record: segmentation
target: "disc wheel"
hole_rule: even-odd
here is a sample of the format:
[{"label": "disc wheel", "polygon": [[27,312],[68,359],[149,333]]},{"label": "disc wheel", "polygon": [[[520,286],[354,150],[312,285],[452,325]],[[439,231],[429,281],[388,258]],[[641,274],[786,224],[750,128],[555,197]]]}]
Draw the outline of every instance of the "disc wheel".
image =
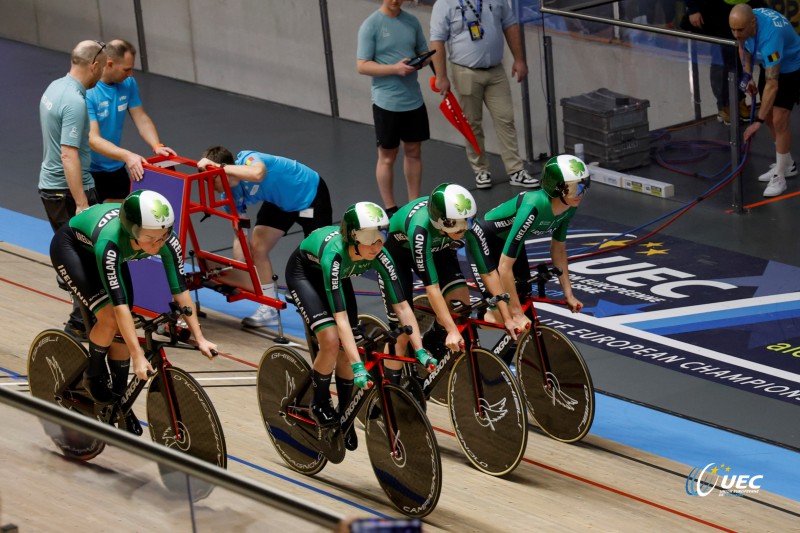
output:
[{"label": "disc wheel", "polygon": [[516,469],[524,454],[527,443],[527,421],[521,392],[516,381],[507,366],[497,357],[485,349],[473,348],[471,360],[469,354],[464,354],[455,362],[448,386],[450,415],[457,438],[465,455],[474,466],[484,473],[495,476],[504,475]]},{"label": "disc wheel", "polygon": [[[322,470],[327,463],[325,456],[320,452],[315,435],[299,421],[286,415],[287,411],[288,398],[296,394],[297,388],[310,381],[311,369],[307,362],[293,350],[287,347],[275,346],[266,351],[262,357],[257,374],[257,389],[259,408],[268,434],[277,452],[290,468],[305,475],[313,475]],[[308,386],[306,392],[294,401],[294,405],[303,406],[310,406],[312,399],[312,388]]]},{"label": "disc wheel", "polygon": [[[530,414],[541,430],[551,438],[567,443],[575,442],[583,438],[590,430],[594,415],[594,389],[588,369],[578,350],[561,332],[547,326],[539,326],[526,332],[519,342],[516,358],[517,375],[525,394]],[[540,342],[543,347],[549,366],[549,371],[545,373],[540,352]],[[539,343],[535,335],[537,331],[539,336]]]},{"label": "disc wheel", "polygon": [[377,479],[392,504],[401,512],[410,517],[424,517],[433,511],[438,502],[441,491],[442,478],[441,461],[438,445],[429,422],[416,400],[402,388],[388,383],[383,389],[373,396],[367,407],[366,436],[369,457]]},{"label": "disc wheel", "polygon": [[[46,401],[56,403],[68,409],[72,409],[64,399],[67,390],[83,389],[80,384],[83,372],[88,363],[88,353],[85,347],[72,336],[62,331],[51,329],[42,332],[35,338],[29,350],[28,359],[28,377],[31,394],[35,397]],[[43,420],[42,424],[46,433],[67,458],[88,461],[102,452],[105,446],[105,442],[88,436],[78,431]]]}]

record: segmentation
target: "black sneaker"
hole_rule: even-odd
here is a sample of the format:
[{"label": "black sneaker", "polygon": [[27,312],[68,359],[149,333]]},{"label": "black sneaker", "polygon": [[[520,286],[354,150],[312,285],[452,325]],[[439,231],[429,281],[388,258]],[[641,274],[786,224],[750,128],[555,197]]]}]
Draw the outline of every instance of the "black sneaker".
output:
[{"label": "black sneaker", "polygon": [[64,331],[80,341],[88,341],[88,336],[86,333],[84,325],[82,322],[76,322],[71,319],[65,324]]},{"label": "black sneaker", "polygon": [[90,398],[96,403],[100,405],[107,405],[113,403],[113,394],[109,386],[109,379],[108,375],[90,376],[84,373],[82,383]]},{"label": "black sneaker", "polygon": [[322,427],[328,427],[335,426],[338,422],[338,414],[330,401],[319,404],[311,404],[311,416],[318,425]]},{"label": "black sneaker", "polygon": [[356,450],[358,446],[358,439],[354,427],[352,427],[344,434],[344,444],[346,449],[350,451]]}]

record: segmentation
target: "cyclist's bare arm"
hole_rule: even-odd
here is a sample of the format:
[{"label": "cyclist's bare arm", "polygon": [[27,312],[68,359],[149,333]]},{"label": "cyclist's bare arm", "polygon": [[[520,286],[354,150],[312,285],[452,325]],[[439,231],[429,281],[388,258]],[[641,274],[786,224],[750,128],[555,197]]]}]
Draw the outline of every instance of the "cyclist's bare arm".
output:
[{"label": "cyclist's bare arm", "polygon": [[198,345],[199,350],[209,359],[213,359],[214,355],[211,350],[216,350],[217,345],[207,340],[204,336],[200,327],[196,312],[196,310],[189,291],[185,291],[173,296],[173,299],[182,307],[188,307],[192,309],[192,314],[188,316],[184,315],[187,324]]},{"label": "cyclist's bare arm", "polygon": [[[513,318],[508,305],[503,301],[498,301],[497,306],[507,331],[514,340],[517,340],[516,330],[521,328]],[[498,272],[494,270],[481,276],[486,287],[493,297],[503,293],[503,286]]]},{"label": "cyclist's bare arm", "polygon": [[553,265],[561,270],[561,274],[559,280],[566,301],[568,306],[573,313],[579,312],[584,305],[574,296],[569,278],[567,254],[566,249],[566,243],[553,239],[551,242],[551,254]]},{"label": "cyclist's bare arm", "polygon": [[445,343],[448,348],[453,351],[459,351],[463,340],[454,321],[440,288],[438,284],[429,285],[425,287],[427,297],[431,306],[435,312],[437,320],[444,328],[447,332],[447,337]]},{"label": "cyclist's bare arm", "polygon": [[518,294],[517,295],[516,284],[513,271],[513,266],[516,259],[503,254],[500,257],[498,269],[497,269],[503,290],[508,293],[510,297],[509,304],[509,309],[513,319],[518,323],[523,319],[527,320],[524,316]]},{"label": "cyclist's bare arm", "polygon": [[121,305],[114,305],[113,309],[118,329],[127,347],[131,357],[131,363],[135,374],[141,379],[146,380],[149,372],[153,374],[154,370],[145,357],[144,351],[139,342],[130,308],[125,304]]},{"label": "cyclist's bare arm", "polygon": [[409,325],[414,329],[409,336],[411,345],[415,352],[421,348],[422,348],[422,343],[418,323],[411,307],[406,300],[393,305],[393,309],[398,318],[401,325]]}]

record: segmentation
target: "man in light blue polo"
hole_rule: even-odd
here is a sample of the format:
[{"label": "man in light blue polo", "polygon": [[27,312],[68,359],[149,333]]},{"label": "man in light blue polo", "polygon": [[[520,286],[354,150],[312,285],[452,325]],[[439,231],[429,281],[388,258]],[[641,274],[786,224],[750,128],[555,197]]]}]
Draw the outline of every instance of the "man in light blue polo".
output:
[{"label": "man in light blue polo", "polygon": [[[87,90],[95,86],[102,74],[106,59],[105,43],[89,40],[78,43],[71,53],[71,67],[67,75],[52,82],[45,91],[40,101],[39,110],[43,142],[43,158],[39,175],[38,189],[49,221],[54,232],[68,222],[71,217],[97,202],[94,180],[89,172],[90,157],[89,134],[89,120],[85,98]],[[79,306],[73,300],[73,312],[65,327],[66,331],[79,335],[84,332]]]},{"label": "man in light blue polo", "polygon": [[154,155],[175,155],[175,151],[161,143],[155,125],[142,106],[137,83],[132,76],[136,52],[135,46],[121,38],[109,42],[106,48],[107,60],[101,80],[86,94],[90,121],[90,132],[89,137],[92,150],[92,160],[90,170],[95,181],[100,201],[105,202],[111,201],[120,202],[131,192],[130,180],[140,180],[144,174],[142,164],[147,162],[144,157],[120,147],[126,114],[130,115],[142,139],[152,147]]},{"label": "man in light blue polo", "polygon": [[437,52],[432,56],[436,74],[436,85],[442,96],[446,96],[452,86],[447,74],[445,56],[445,42],[448,46],[453,88],[458,94],[461,106],[473,130],[481,152],[477,153],[470,143],[466,143],[467,160],[475,173],[476,187],[489,189],[493,184],[489,168],[489,160],[484,149],[484,135],[482,125],[483,105],[487,105],[496,131],[502,160],[511,185],[528,188],[539,187],[539,180],[529,175],[519,154],[509,80],[503,68],[504,39],[508,44],[514,58],[511,74],[520,82],[527,76],[528,70],[526,65],[520,27],[510,0],[437,0],[433,7],[430,24],[431,48]]}]

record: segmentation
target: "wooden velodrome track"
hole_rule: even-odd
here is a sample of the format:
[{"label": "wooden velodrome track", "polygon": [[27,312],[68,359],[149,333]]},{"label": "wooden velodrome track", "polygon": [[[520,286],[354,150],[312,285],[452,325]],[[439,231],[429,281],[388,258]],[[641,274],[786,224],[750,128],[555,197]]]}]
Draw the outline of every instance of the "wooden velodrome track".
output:
[{"label": "wooden velodrome track", "polygon": [[[443,491],[437,508],[426,520],[426,531],[581,531],[585,530],[614,531],[798,531],[800,503],[762,491],[751,498],[687,496],[684,489],[686,477],[691,468],[590,434],[578,445],[561,444],[531,430],[524,460],[516,471],[504,478],[492,478],[473,469],[462,455],[444,407],[429,405],[428,412],[442,451]],[[342,464],[329,466],[312,478],[291,471],[276,454],[265,432],[256,401],[255,372],[262,353],[272,344],[264,336],[241,331],[238,319],[210,311],[203,323],[208,338],[219,344],[221,356],[211,363],[197,352],[173,351],[169,359],[201,380],[214,403],[224,427],[229,457],[228,470],[348,516],[399,515],[388,503],[370,468],[365,445],[347,456]],[[40,330],[60,326],[70,309],[64,292],[58,289],[48,257],[0,242],[0,315],[4,330],[0,366],[17,374],[26,375],[26,360],[29,343]],[[40,476],[2,475],[1,523],[16,522],[21,531],[57,530],[61,531],[104,530],[104,526],[85,528],[85,509],[64,499],[37,506],[31,503],[31,495],[40,490]],[[6,454],[4,472],[46,472],[47,488],[69,487],[69,479],[79,475],[81,470],[102,468],[110,478],[128,475],[120,450],[107,449],[89,465],[75,464],[59,458],[48,438],[40,430],[23,450]],[[163,520],[148,528],[142,509],[121,498],[108,499],[104,509],[116,518],[105,526],[112,530],[165,530]],[[204,531],[250,531],[246,522],[222,523],[213,513],[197,515]],[[0,386],[15,386],[7,374],[0,377]],[[136,411],[143,420],[146,407],[139,405]],[[154,509],[150,517],[164,515]],[[0,437],[5,451],[9,442]]]}]

